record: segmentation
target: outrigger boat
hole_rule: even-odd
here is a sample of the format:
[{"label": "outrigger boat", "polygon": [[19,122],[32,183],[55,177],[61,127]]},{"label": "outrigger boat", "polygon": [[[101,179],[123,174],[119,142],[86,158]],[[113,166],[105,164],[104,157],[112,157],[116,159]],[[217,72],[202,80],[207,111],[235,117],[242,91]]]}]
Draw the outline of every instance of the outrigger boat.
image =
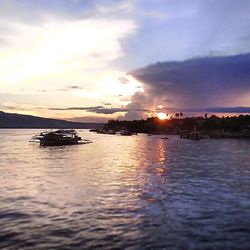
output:
[{"label": "outrigger boat", "polygon": [[40,135],[35,136],[30,140],[33,141],[39,141],[41,146],[56,146],[69,145],[80,144],[91,143],[91,141],[89,140],[84,140],[77,134],[76,130],[70,129],[60,129],[55,131],[49,132],[44,132],[40,133]]}]

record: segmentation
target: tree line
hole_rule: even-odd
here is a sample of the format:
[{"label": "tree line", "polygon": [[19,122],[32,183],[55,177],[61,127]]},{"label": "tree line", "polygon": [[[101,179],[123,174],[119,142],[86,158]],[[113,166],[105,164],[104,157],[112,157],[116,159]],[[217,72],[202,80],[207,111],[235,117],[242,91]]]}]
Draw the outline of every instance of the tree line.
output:
[{"label": "tree line", "polygon": [[139,133],[166,132],[173,133],[178,133],[183,130],[192,131],[196,129],[199,131],[217,130],[236,131],[240,131],[243,129],[250,129],[250,115],[243,115],[228,117],[219,117],[215,115],[208,117],[207,113],[202,117],[189,117],[183,118],[183,113],[176,113],[174,118],[170,116],[170,119],[162,120],[156,117],[149,118],[145,119],[129,121],[123,120],[112,120],[108,121],[108,123],[104,125],[104,130],[112,130],[116,131],[125,130],[132,132]]}]

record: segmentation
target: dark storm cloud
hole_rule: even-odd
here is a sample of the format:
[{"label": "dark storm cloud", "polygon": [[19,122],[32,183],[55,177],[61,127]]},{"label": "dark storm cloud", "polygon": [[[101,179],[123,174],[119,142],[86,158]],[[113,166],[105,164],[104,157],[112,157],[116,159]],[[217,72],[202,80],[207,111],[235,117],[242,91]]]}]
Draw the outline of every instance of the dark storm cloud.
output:
[{"label": "dark storm cloud", "polygon": [[129,110],[129,109],[121,107],[119,108],[106,108],[102,106],[94,106],[92,107],[77,107],[59,108],[48,108],[51,110],[58,110],[56,111],[65,110],[79,110],[77,111],[83,110],[85,111],[94,113],[99,114],[112,114],[122,112],[128,112]]},{"label": "dark storm cloud", "polygon": [[202,108],[193,108],[185,109],[179,108],[166,108],[158,109],[159,111],[166,112],[174,113],[178,112],[182,112],[186,114],[201,113],[199,114],[206,113],[213,113],[234,114],[245,114],[250,113],[250,107],[206,107]]},{"label": "dark storm cloud", "polygon": [[182,110],[182,112],[201,112],[218,113],[235,113],[241,114],[246,113],[250,113],[250,107],[213,107],[209,108],[193,109],[186,110]]},{"label": "dark storm cloud", "polygon": [[[137,94],[132,98],[132,102],[137,103],[145,104],[155,103],[156,100],[170,100],[172,101],[168,104],[169,108],[181,108],[183,109],[205,107],[235,106],[236,99],[240,102],[241,95],[248,93],[250,94],[250,54],[243,55],[202,58],[194,59],[181,62],[171,62],[159,63],[140,69],[133,71],[131,74],[136,78],[144,83],[145,92],[139,95]],[[246,106],[246,103],[238,103],[238,105]]]}]

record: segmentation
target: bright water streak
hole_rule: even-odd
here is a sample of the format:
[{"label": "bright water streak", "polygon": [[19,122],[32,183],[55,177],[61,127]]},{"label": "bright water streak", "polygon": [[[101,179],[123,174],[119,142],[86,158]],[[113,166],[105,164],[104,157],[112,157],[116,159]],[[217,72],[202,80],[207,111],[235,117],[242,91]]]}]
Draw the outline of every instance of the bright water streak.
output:
[{"label": "bright water streak", "polygon": [[93,140],[92,144],[57,147],[40,147],[36,144],[28,143],[30,137],[40,131],[34,130],[0,130],[0,236],[0,248],[13,249],[128,249],[248,249],[250,241],[250,140],[209,140],[195,141],[183,140],[171,135],[169,140],[163,140],[158,136],[141,135],[129,137],[91,134],[85,130],[80,133],[83,138]]}]

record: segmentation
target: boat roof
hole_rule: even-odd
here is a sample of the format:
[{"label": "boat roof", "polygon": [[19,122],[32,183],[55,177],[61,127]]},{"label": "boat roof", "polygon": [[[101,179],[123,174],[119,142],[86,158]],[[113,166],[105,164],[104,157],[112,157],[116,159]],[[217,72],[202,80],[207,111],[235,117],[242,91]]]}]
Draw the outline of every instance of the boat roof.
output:
[{"label": "boat roof", "polygon": [[76,130],[72,129],[57,129],[59,130],[51,131],[47,131],[40,133],[43,134],[75,134],[77,133]]},{"label": "boat roof", "polygon": [[74,129],[60,129],[53,132],[60,133],[76,133],[76,130]]}]

